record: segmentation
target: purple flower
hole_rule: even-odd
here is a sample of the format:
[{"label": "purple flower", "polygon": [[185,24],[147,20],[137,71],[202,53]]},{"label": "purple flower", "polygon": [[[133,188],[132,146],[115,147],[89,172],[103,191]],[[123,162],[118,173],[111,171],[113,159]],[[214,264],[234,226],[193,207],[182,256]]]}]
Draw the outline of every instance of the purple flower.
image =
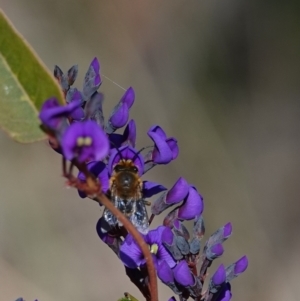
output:
[{"label": "purple flower", "polygon": [[143,197],[145,198],[149,198],[156,194],[157,194],[167,189],[163,185],[153,182],[147,181],[143,181]]},{"label": "purple flower", "polygon": [[195,281],[193,275],[192,275],[187,263],[185,260],[183,260],[179,262],[173,270],[174,276],[176,281],[180,284],[185,287],[187,286],[191,286],[193,285]]},{"label": "purple flower", "polygon": [[248,265],[248,260],[247,256],[244,256],[241,258],[236,262],[232,264],[226,268],[226,282],[228,282],[242,273],[247,269]]},{"label": "purple flower", "polygon": [[127,123],[129,116],[129,110],[133,104],[134,103],[135,95],[134,91],[132,87],[126,90],[126,91],[119,102],[115,107],[108,121],[108,124],[106,130],[109,135],[117,129],[122,127]]},{"label": "purple flower", "polygon": [[[201,215],[203,211],[203,199],[194,186],[190,186],[186,183],[185,185],[178,185],[178,181],[169,192],[166,198],[166,202],[171,200],[171,204],[179,202],[184,196],[183,202],[181,205],[177,207],[168,214],[165,218],[163,224],[168,226],[173,227],[173,222],[178,219],[181,220],[189,220],[193,219],[197,216]],[[160,205],[159,209],[154,212],[164,210],[169,206]],[[153,207],[158,206],[158,201],[153,204]],[[185,189],[179,189],[176,187],[183,188]],[[188,191],[186,192],[186,188]],[[186,194],[184,197],[185,192]]]},{"label": "purple flower", "polygon": [[[159,226],[157,229],[149,231],[144,237],[145,242],[149,245],[150,250],[152,254],[155,266],[158,267],[164,260],[171,268],[175,266],[176,263],[172,257],[165,248],[162,243],[162,234],[165,228],[164,226]],[[133,238],[129,233],[120,249],[120,257],[122,261],[127,267],[131,268],[135,268],[145,264],[145,260],[143,254],[141,250]]]},{"label": "purple flower", "polygon": [[[66,96],[67,103],[78,102],[80,101],[82,103],[83,101],[81,93],[75,88],[70,88]],[[82,120],[84,117],[84,111],[82,107],[80,106],[71,113],[70,116],[73,120]]]},{"label": "purple flower", "polygon": [[237,276],[238,275],[242,273],[247,269],[248,265],[248,260],[247,256],[244,256],[238,260],[235,264],[234,268],[234,272]]},{"label": "purple flower", "polygon": [[133,147],[135,147],[136,139],[136,125],[134,120],[130,120],[125,129],[123,135],[124,141],[123,143],[128,141],[128,144],[132,146]]},{"label": "purple flower", "polygon": [[181,202],[188,194],[189,190],[189,186],[185,179],[181,177],[180,177],[173,186],[167,193],[165,203],[168,204],[175,204]]},{"label": "purple flower", "polygon": [[[98,178],[99,182],[101,185],[102,190],[105,194],[108,191],[109,187],[109,180],[108,171],[104,162],[98,161],[94,161],[87,164],[87,168],[94,176]],[[83,172],[79,172],[78,177],[81,181],[85,181],[87,179],[86,178]],[[85,198],[86,194],[82,191],[78,190],[79,195],[81,198]]]},{"label": "purple flower", "polygon": [[112,145],[112,148],[118,148],[124,145],[128,145],[134,147],[135,147],[136,137],[136,126],[134,120],[130,120],[125,129],[123,133],[124,134],[119,134],[113,133],[109,135],[109,139]]},{"label": "purple flower", "polygon": [[129,146],[124,146],[120,148],[112,150],[109,158],[108,167],[109,174],[111,175],[113,171],[114,166],[119,163],[122,159],[127,160],[133,160],[133,163],[137,166],[140,177],[143,174],[144,170],[144,161],[142,156],[133,148]]},{"label": "purple flower", "polygon": [[70,125],[65,132],[62,138],[61,144],[64,156],[67,160],[71,160],[77,157],[79,162],[83,162],[93,160],[101,160],[108,154],[109,150],[109,144],[108,139],[106,135],[96,122],[90,120],[83,122],[77,122]]},{"label": "purple flower", "polygon": [[214,274],[211,279],[213,283],[213,284],[217,286],[223,284],[221,283],[225,282],[226,278],[226,273],[225,268],[223,264],[221,264],[218,268]]},{"label": "purple flower", "polygon": [[195,187],[191,186],[189,188],[188,196],[186,197],[184,202],[180,208],[179,206],[178,213],[178,218],[182,220],[189,220],[193,219],[197,216],[201,215],[203,211],[203,199],[201,195],[198,192]]},{"label": "purple flower", "polygon": [[39,117],[44,125],[52,130],[64,130],[67,125],[67,118],[75,111],[81,106],[81,100],[75,100],[71,102],[71,103],[64,106],[60,106],[57,99],[55,98],[51,98],[47,100],[46,100],[43,105],[39,114]]},{"label": "purple flower", "polygon": [[224,253],[224,249],[221,243],[218,243],[214,245],[206,249],[206,250],[205,254],[207,259],[212,261],[213,260],[219,257]]},{"label": "purple flower", "polygon": [[85,76],[83,88],[83,93],[85,97],[85,100],[88,100],[98,89],[101,84],[101,78],[99,73],[100,71],[100,65],[98,59],[95,57],[92,61],[87,72]]},{"label": "purple flower", "polygon": [[152,161],[157,164],[167,164],[173,160],[177,158],[179,151],[177,144],[177,140],[174,138],[167,138],[166,134],[165,133],[162,129],[162,128],[157,125],[151,127],[148,131],[148,136],[153,140],[154,144],[154,148],[152,154]]},{"label": "purple flower", "polygon": [[157,274],[159,278],[162,282],[166,284],[175,282],[174,281],[174,277],[173,272],[168,263],[164,260],[158,265],[157,270]]},{"label": "purple flower", "polygon": [[158,215],[171,206],[180,202],[188,195],[189,188],[188,184],[184,178],[180,177],[170,190],[168,192],[164,192],[153,204],[151,208],[152,213],[156,215]]},{"label": "purple flower", "polygon": [[228,301],[230,300],[232,296],[231,291],[231,287],[230,283],[224,283],[220,289],[218,291],[212,298],[211,300],[214,301]]}]

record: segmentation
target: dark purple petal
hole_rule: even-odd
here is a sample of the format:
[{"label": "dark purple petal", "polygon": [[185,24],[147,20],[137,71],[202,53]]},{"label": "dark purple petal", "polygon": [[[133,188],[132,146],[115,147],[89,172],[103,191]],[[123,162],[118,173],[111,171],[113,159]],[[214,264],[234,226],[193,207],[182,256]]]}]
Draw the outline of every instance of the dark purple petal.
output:
[{"label": "dark purple petal", "polygon": [[84,110],[80,107],[76,109],[70,116],[73,120],[75,120],[79,121],[83,119],[84,117]]},{"label": "dark purple petal", "polygon": [[117,129],[122,127],[127,123],[129,116],[129,111],[128,107],[126,103],[118,103],[120,104],[116,107],[111,116],[109,119],[109,123],[113,126],[112,127]]},{"label": "dark purple petal", "polygon": [[163,283],[167,284],[171,282],[174,282],[174,278],[172,270],[169,265],[168,265],[166,261],[162,261],[158,266],[157,270],[157,274],[159,278]]},{"label": "dark purple petal", "polygon": [[214,252],[212,253],[219,257],[220,256],[223,254],[224,250],[224,249],[222,245],[223,244],[217,244],[211,247],[211,252]]},{"label": "dark purple petal", "polygon": [[169,245],[172,245],[174,239],[174,235],[172,231],[169,227],[165,227],[163,232],[162,233],[161,240]]},{"label": "dark purple petal", "polygon": [[231,288],[230,283],[224,283],[222,286],[214,296],[213,295],[212,301],[227,301],[231,300],[232,295],[231,292]]},{"label": "dark purple petal", "polygon": [[135,93],[133,88],[131,87],[129,87],[124,94],[121,99],[120,102],[128,104],[127,105],[127,106],[129,110],[132,106],[134,102],[135,98]]},{"label": "dark purple petal", "polygon": [[114,133],[112,134],[107,135],[109,136],[109,140],[111,144],[111,148],[119,148],[121,147],[124,140],[123,135]]},{"label": "dark purple petal", "polygon": [[179,209],[178,213],[178,217],[179,219],[188,220],[193,219],[197,216],[201,215],[203,211],[203,199],[201,196],[193,186],[189,186],[189,193],[185,201],[181,207]]},{"label": "dark purple petal", "polygon": [[158,249],[158,251],[155,257],[156,257],[157,261],[158,264],[164,261],[172,268],[176,265],[176,261],[174,259],[163,245],[160,245]]},{"label": "dark purple petal", "polygon": [[[80,120],[84,118],[84,111],[82,107],[80,106],[70,114],[70,117],[75,120]],[[81,93],[76,89],[75,88],[72,94],[70,102],[77,101],[75,102],[83,101]],[[71,90],[70,88],[69,92]]]},{"label": "dark purple petal", "polygon": [[134,240],[130,239],[130,243],[127,242],[127,237],[131,235],[127,235],[126,239],[125,240],[120,249],[120,259],[122,260],[123,264],[130,268],[134,268],[138,267],[144,263],[145,262],[142,251],[141,250]]},{"label": "dark purple petal", "polygon": [[235,264],[234,273],[237,275],[242,273],[247,269],[248,265],[248,260],[247,256],[244,256],[238,260]]},{"label": "dark purple petal", "polygon": [[152,159],[154,163],[159,164],[167,164],[172,161],[173,157],[173,154],[171,149],[163,136],[160,132],[160,131],[157,132],[149,130],[148,132],[148,136],[153,140],[154,144],[154,148],[152,154]]},{"label": "dark purple petal", "polygon": [[152,126],[149,130],[148,133],[150,132],[152,133],[156,133],[161,139],[166,140],[167,138],[166,134],[163,129],[159,126],[157,125]]},{"label": "dark purple petal", "polygon": [[221,283],[225,282],[226,278],[226,272],[225,268],[223,264],[221,264],[218,268],[214,274],[211,279],[213,283],[213,284],[217,286],[223,284]]},{"label": "dark purple petal", "polygon": [[71,103],[64,106],[60,106],[56,98],[49,98],[43,105],[40,112],[39,117],[44,125],[49,128],[55,130],[56,130],[61,126],[63,122],[66,122],[67,117],[69,117],[75,110],[81,106],[81,101],[79,100],[74,101]]},{"label": "dark purple petal", "polygon": [[[104,162],[98,161],[94,161],[87,164],[87,168],[94,176],[98,178],[100,185],[101,183],[101,188],[104,193],[108,192],[109,186],[109,178],[108,171]],[[86,178],[83,172],[79,172],[78,177],[81,181],[85,181]],[[80,196],[80,197],[85,198],[86,194],[82,191],[79,190],[78,192]]]},{"label": "dark purple petal", "polygon": [[130,120],[126,127],[124,131],[123,136],[124,141],[121,143],[128,141],[131,146],[134,147],[135,147],[136,139],[136,125],[134,121],[135,120]]},{"label": "dark purple petal", "polygon": [[167,188],[157,183],[148,181],[143,181],[143,197],[145,198],[149,198],[153,196],[154,195],[166,190]]},{"label": "dark purple petal", "polygon": [[143,174],[144,170],[144,160],[141,154],[136,155],[138,152],[133,148],[129,146],[124,146],[120,148],[112,150],[109,158],[108,167],[109,173],[112,174],[114,166],[118,163],[123,159],[128,160],[134,160],[133,164],[134,163],[138,169],[139,174],[140,176]]},{"label": "dark purple petal", "polygon": [[224,238],[228,239],[227,238],[232,234],[232,225],[230,222],[226,224],[223,228],[223,232]]},{"label": "dark purple petal", "polygon": [[183,286],[190,286],[194,284],[194,279],[193,275],[192,275],[187,263],[184,259],[177,264],[173,270],[175,280],[180,284]]},{"label": "dark purple petal", "polygon": [[184,199],[187,195],[189,191],[189,186],[185,179],[181,177],[180,177],[170,190],[168,192],[166,198],[166,203],[169,204],[174,204],[178,203]]},{"label": "dark purple petal", "polygon": [[176,301],[176,299],[173,295],[168,301]]},{"label": "dark purple petal", "polygon": [[162,243],[162,234],[164,231],[166,227],[164,226],[160,226],[150,231],[149,232],[145,237],[145,240],[148,245],[156,244],[161,245]]},{"label": "dark purple petal", "polygon": [[175,160],[178,156],[179,152],[179,150],[178,146],[177,141],[176,139],[172,137],[173,138],[168,138],[166,141],[172,152],[173,158],[171,159]]}]

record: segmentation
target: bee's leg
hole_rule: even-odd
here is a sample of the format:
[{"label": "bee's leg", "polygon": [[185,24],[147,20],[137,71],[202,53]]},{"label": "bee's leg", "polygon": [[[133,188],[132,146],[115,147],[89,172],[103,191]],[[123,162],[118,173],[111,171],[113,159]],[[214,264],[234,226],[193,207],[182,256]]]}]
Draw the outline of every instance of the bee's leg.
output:
[{"label": "bee's leg", "polygon": [[151,202],[146,200],[143,200],[144,204],[148,206],[151,206]]}]

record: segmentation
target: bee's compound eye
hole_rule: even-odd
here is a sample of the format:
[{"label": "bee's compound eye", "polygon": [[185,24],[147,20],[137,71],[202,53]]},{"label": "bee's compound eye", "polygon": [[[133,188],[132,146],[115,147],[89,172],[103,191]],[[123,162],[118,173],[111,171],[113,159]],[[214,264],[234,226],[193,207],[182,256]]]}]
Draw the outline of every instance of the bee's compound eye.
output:
[{"label": "bee's compound eye", "polygon": [[124,168],[120,165],[116,165],[114,168],[115,173],[116,172],[119,172]]},{"label": "bee's compound eye", "polygon": [[138,172],[138,168],[135,166],[134,166],[130,169],[135,173],[137,173]]}]

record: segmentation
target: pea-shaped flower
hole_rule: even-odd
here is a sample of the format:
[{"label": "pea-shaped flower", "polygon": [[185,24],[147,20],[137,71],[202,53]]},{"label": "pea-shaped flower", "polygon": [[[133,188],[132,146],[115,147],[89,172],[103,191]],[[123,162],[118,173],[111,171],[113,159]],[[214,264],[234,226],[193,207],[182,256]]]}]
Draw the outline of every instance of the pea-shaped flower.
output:
[{"label": "pea-shaped flower", "polygon": [[70,125],[66,130],[63,136],[61,144],[64,157],[68,160],[73,160],[71,159],[77,158],[79,162],[82,162],[94,160],[101,160],[108,154],[109,150],[109,142],[107,137],[103,130],[99,127],[97,123],[94,121],[89,120],[84,122],[76,122]]}]

